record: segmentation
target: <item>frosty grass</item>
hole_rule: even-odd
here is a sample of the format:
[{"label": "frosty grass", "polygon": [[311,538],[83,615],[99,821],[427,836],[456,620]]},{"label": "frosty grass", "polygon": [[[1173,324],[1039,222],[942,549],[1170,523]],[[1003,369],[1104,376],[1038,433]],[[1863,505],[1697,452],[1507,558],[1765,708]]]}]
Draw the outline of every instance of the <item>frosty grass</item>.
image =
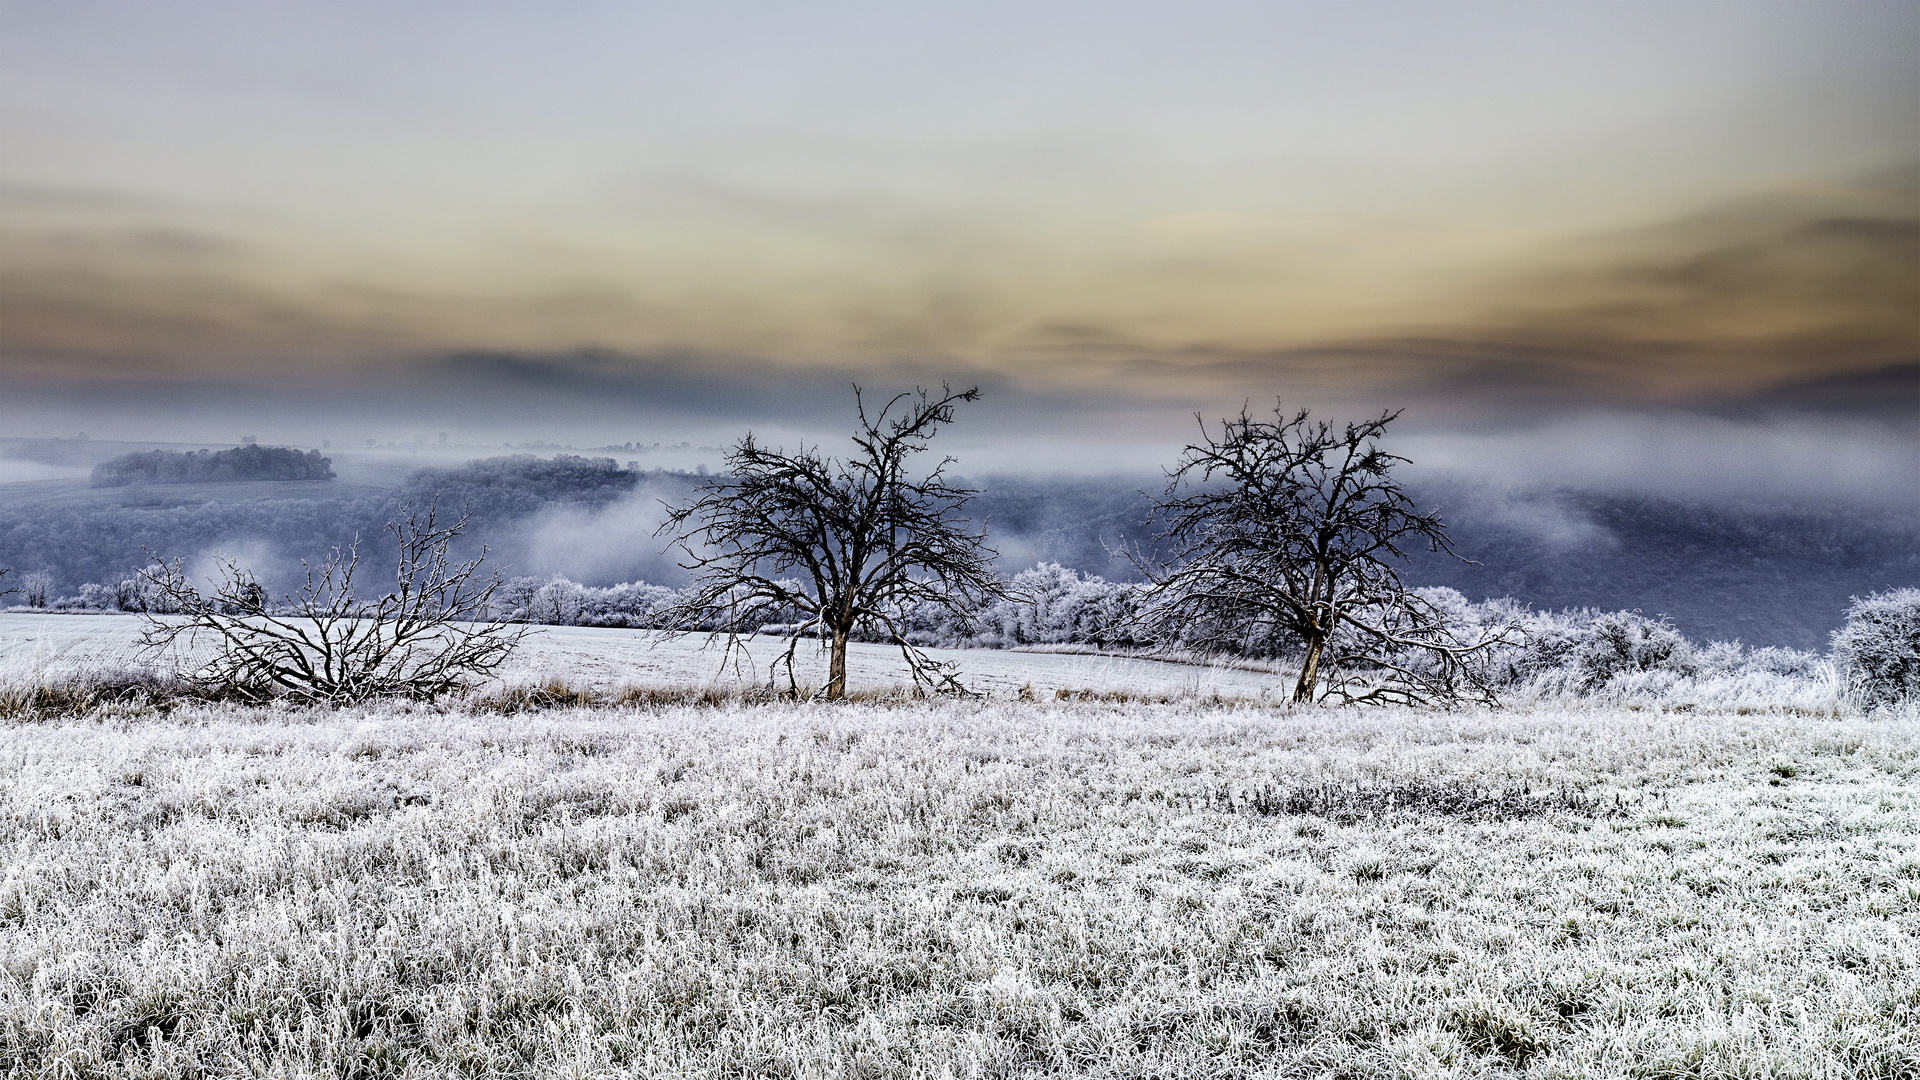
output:
[{"label": "frosty grass", "polygon": [[1920,1077],[1920,723],[1911,719],[1553,708],[1461,713],[1300,709],[1261,704],[1019,701],[1005,695],[976,702],[574,709],[521,714],[387,706],[330,712],[109,706],[86,716],[0,726],[0,1075],[14,1077],[437,1076],[1253,1076]]}]

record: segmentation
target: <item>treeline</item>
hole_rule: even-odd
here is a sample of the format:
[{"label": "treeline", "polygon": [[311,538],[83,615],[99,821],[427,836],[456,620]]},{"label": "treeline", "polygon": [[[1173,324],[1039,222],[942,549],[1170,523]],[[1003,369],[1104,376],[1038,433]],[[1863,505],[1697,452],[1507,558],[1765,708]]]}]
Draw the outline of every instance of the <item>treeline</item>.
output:
[{"label": "treeline", "polygon": [[[1865,512],[1854,508],[1738,508],[1608,496],[1564,496],[1554,503],[1596,526],[1599,540],[1567,546],[1545,541],[1493,511],[1474,490],[1418,491],[1419,502],[1441,506],[1460,550],[1485,565],[1476,567],[1417,553],[1406,577],[1417,584],[1449,585],[1471,596],[1512,595],[1540,610],[1638,608],[1672,613],[1689,635],[1822,649],[1849,597],[1920,579],[1920,529],[1910,511]],[[316,559],[359,538],[367,557],[387,558],[384,526],[407,503],[473,513],[458,554],[469,558],[486,544],[492,565],[519,574],[568,567],[564,560],[542,561],[547,553],[530,529],[554,509],[598,510],[634,494],[642,482],[663,500],[682,496],[700,480],[691,474],[623,469],[611,458],[515,456],[480,460],[455,468],[417,470],[392,492],[341,498],[315,483],[312,498],[210,498],[186,506],[136,506],[62,499],[0,507],[0,567],[13,567],[16,581],[44,572],[54,596],[74,596],[87,582],[102,586],[123,580],[152,553],[170,558],[249,546],[277,557],[257,567],[268,585],[289,586],[300,559]],[[1080,572],[1116,576],[1107,549],[1147,541],[1140,483],[1117,478],[1072,480],[990,476],[973,482],[985,489],[969,508],[991,527],[993,543],[1013,566],[1052,562]],[[638,560],[608,567],[595,584],[634,578],[663,579],[670,570]],[[612,545],[640,540],[607,535]]]},{"label": "treeline", "polygon": [[[1462,638],[1477,638],[1503,625],[1514,631],[1477,660],[1493,684],[1512,696],[1660,702],[1769,699],[1813,709],[1848,689],[1865,704],[1896,700],[1920,679],[1920,660],[1912,643],[1920,638],[1920,590],[1898,590],[1854,602],[1829,654],[1775,647],[1749,648],[1738,642],[1695,642],[1666,621],[1635,612],[1580,609],[1537,611],[1508,598],[1476,602],[1446,586],[1416,589]],[[929,605],[899,613],[910,641],[923,647],[1058,650],[1193,657],[1188,641],[1156,639],[1141,630],[1145,586],[1086,574],[1045,562],[1011,578],[1015,599],[995,601],[961,621]],[[492,617],[511,622],[548,625],[652,629],[679,594],[675,589],[639,581],[598,588],[553,576],[508,579],[495,593]],[[41,600],[44,607],[66,611],[167,611],[152,586],[136,572],[112,580],[82,585],[71,595]],[[1297,656],[1297,643],[1269,634],[1252,636],[1229,658],[1283,667]],[[783,626],[698,626],[703,631],[782,631]],[[1411,653],[1394,662],[1419,663]]]},{"label": "treeline", "polygon": [[[1865,706],[1902,702],[1920,682],[1920,589],[1893,590],[1852,603],[1828,653],[1723,641],[1696,643],[1666,620],[1632,612],[1584,608],[1540,612],[1509,598],[1475,602],[1448,586],[1414,590],[1443,615],[1450,630],[1463,641],[1500,635],[1503,639],[1473,660],[1490,682],[1508,696],[1658,703],[1668,707],[1765,701],[1810,712],[1830,707],[1843,695]],[[911,643],[923,647],[1052,649],[1197,658],[1191,641],[1156,638],[1145,629],[1153,620],[1139,618],[1149,595],[1142,583],[1112,581],[1045,562],[1012,577],[1013,599],[995,601],[962,619],[928,604],[897,613]],[[495,617],[511,621],[558,625],[653,628],[679,593],[640,581],[596,589],[557,577],[511,579],[496,595]],[[1248,634],[1239,650],[1212,658],[1266,663],[1278,669],[1299,661],[1300,642],[1269,632]],[[714,625],[699,630],[784,633],[785,626]],[[1416,650],[1382,658],[1400,666],[1426,663]],[[871,632],[855,640],[881,641]]]},{"label": "treeline", "polygon": [[336,478],[329,459],[316,450],[303,452],[293,448],[247,445],[228,450],[181,452],[159,450],[130,453],[99,464],[92,470],[90,483],[95,487],[114,487],[137,483],[171,484],[254,481],[326,481]]},{"label": "treeline", "polygon": [[394,499],[398,503],[437,501],[442,508],[464,509],[478,524],[533,514],[556,502],[593,508],[603,506],[633,491],[644,474],[621,467],[614,459],[561,455],[548,459],[524,455],[509,455],[474,461],[460,467],[445,469],[430,468],[414,471]]},{"label": "treeline", "polygon": [[[1842,668],[1866,672],[1863,656],[1896,654],[1920,620],[1920,590],[1901,590],[1855,604],[1831,654],[1775,647],[1749,648],[1738,642],[1695,643],[1666,621],[1636,612],[1581,609],[1539,612],[1507,598],[1475,602],[1448,586],[1418,589],[1461,638],[1476,639],[1503,626],[1513,631],[1477,660],[1495,686],[1528,695],[1632,701],[1756,692],[1812,701],[1837,690]],[[1011,578],[1016,599],[997,601],[975,612],[966,625],[929,605],[899,613],[910,641],[925,648],[1060,648],[1078,651],[1192,656],[1188,641],[1153,639],[1137,617],[1147,594],[1144,584],[1111,581],[1047,562]],[[581,585],[560,577],[510,579],[497,594],[495,616],[512,622],[651,629],[678,594],[672,589],[637,581],[604,588]],[[1270,634],[1250,637],[1233,658],[1282,665],[1298,656],[1298,643]],[[1889,686],[1910,685],[1920,658],[1879,662],[1884,674],[1866,680]],[[1871,625],[1893,627],[1877,637],[1893,644],[1856,646]],[[751,633],[764,627],[711,625],[699,629]],[[1419,663],[1418,656],[1392,657],[1399,663]]]}]

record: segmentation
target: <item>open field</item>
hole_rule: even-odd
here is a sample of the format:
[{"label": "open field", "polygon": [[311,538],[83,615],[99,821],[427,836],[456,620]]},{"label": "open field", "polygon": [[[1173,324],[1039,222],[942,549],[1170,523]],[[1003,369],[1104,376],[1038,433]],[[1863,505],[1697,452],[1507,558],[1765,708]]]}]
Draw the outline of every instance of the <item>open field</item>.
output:
[{"label": "open field", "polygon": [[[729,663],[722,646],[702,635],[666,639],[645,631],[586,627],[538,627],[502,674],[508,682],[538,682],[552,677],[580,686],[616,687],[625,685],[738,687],[765,685],[768,665],[783,646],[778,639],[758,638],[747,643],[754,666]],[[1284,697],[1292,688],[1291,678],[1262,671],[1114,657],[976,649],[928,649],[928,655],[959,664],[963,679],[975,692],[1011,696],[1025,686],[1043,697],[1061,689],[1140,694],[1259,698]],[[141,616],[120,614],[68,615],[0,612],[0,679],[35,680],[100,669],[137,666]],[[856,643],[850,647],[849,676],[853,689],[895,687],[910,681],[896,648]],[[803,647],[796,675],[816,686],[824,681],[825,661],[817,648]]]},{"label": "open field", "polygon": [[480,715],[388,707],[316,713],[192,706],[164,716],[134,708],[0,728],[0,1069],[10,1076],[1372,1076],[1915,1077],[1920,1065],[1920,724],[1898,721],[1611,712],[1457,713],[994,701],[827,707],[796,705]]}]

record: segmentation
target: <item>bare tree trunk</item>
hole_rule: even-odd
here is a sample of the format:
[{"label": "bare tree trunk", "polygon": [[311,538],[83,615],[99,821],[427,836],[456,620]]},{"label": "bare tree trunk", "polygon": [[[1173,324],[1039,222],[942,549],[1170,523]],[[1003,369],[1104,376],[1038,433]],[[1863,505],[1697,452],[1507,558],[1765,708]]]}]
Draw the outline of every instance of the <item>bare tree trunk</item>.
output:
[{"label": "bare tree trunk", "polygon": [[1311,702],[1317,679],[1318,669],[1325,641],[1324,637],[1316,635],[1308,639],[1305,657],[1292,699],[1293,703],[1306,703]]},{"label": "bare tree trunk", "polygon": [[1310,594],[1316,603],[1305,631],[1306,651],[1292,700],[1295,704],[1311,702],[1317,682],[1319,663],[1327,637],[1331,633],[1333,620],[1330,616],[1329,609],[1318,606],[1324,588],[1328,586],[1325,560],[1316,558]]},{"label": "bare tree trunk", "polygon": [[846,663],[849,635],[848,629],[835,627],[832,633],[830,663],[827,683],[824,696],[828,700],[839,700],[844,696],[846,684]]}]

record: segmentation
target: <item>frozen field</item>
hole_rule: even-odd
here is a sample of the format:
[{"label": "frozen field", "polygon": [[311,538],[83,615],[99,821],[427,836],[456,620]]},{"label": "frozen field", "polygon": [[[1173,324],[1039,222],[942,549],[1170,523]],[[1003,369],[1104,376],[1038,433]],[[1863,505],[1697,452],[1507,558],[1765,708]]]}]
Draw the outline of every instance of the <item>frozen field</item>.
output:
[{"label": "frozen field", "polygon": [[[766,681],[766,666],[778,655],[782,642],[760,637],[749,642],[752,671],[723,663],[724,649],[700,635],[667,640],[643,631],[581,627],[539,627],[503,674],[508,681],[533,681],[555,676],[571,683],[601,685],[760,685]],[[959,663],[963,680],[977,692],[1013,696],[1026,684],[1042,696],[1061,689],[1255,698],[1289,693],[1292,680],[1263,672],[1122,658],[1004,651],[931,649],[928,654]],[[0,677],[41,677],[101,667],[136,665],[140,618],[131,614],[60,615],[0,612]],[[854,643],[849,658],[850,687],[856,690],[904,685],[908,676],[895,648]],[[803,644],[798,672],[803,682],[811,675],[814,686],[824,681],[825,663],[819,648]]]},{"label": "frozen field", "polygon": [[[1920,722],[1804,710],[1797,716],[1574,707],[1448,713],[1284,708],[1279,675],[1111,658],[984,651],[946,652],[987,700],[498,712],[510,698],[330,711],[129,705],[0,726],[0,1076],[13,1077],[1022,1077],[1920,1077]],[[542,627],[505,681],[631,686],[746,685],[697,639],[662,642],[633,631]],[[0,682],[19,683],[135,662],[136,617],[0,614]],[[859,646],[851,664],[855,690],[898,684],[903,672],[887,650]],[[1054,688],[1176,696],[1174,703],[1053,702]]]},{"label": "frozen field", "polygon": [[121,707],[84,718],[0,726],[0,1073],[12,1077],[616,1077],[1415,1076],[1907,1078],[1920,1074],[1920,724],[1596,711],[1458,713],[1000,701],[896,705],[774,706],[483,715],[383,708],[318,713],[190,707],[164,715]]}]

